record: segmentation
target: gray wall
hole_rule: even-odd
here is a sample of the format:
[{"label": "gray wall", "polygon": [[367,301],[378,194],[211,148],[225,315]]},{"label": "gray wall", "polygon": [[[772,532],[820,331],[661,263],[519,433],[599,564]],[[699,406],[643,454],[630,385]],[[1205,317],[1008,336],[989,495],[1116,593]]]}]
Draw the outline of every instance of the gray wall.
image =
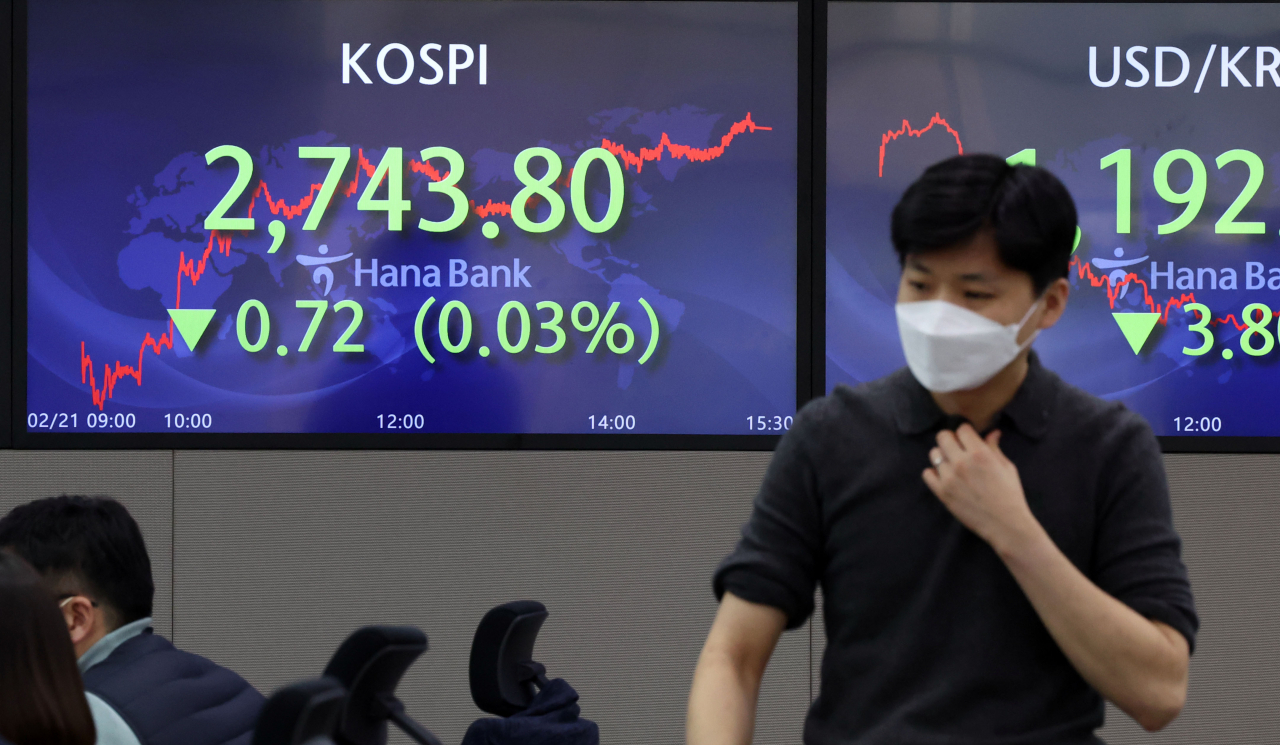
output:
[{"label": "gray wall", "polygon": [[[580,689],[584,713],[599,722],[609,745],[681,741],[685,698],[694,662],[716,607],[709,591],[710,571],[733,544],[769,456],[765,453],[456,452],[0,452],[0,511],[30,499],[64,492],[111,493],[131,507],[149,541],[157,583],[156,626],[180,645],[235,669],[264,691],[318,672],[345,634],[362,623],[409,623],[427,630],[432,648],[409,673],[401,689],[410,711],[448,742],[459,742],[467,724],[479,715],[467,693],[466,668],[471,633],[485,609],[510,599],[531,598],[546,602],[552,613],[539,639],[538,657]],[[1280,580],[1280,545],[1273,536],[1280,514],[1272,485],[1280,475],[1280,456],[1166,455],[1178,521],[1204,625],[1193,664],[1190,700],[1182,717],[1163,733],[1150,736],[1113,711],[1103,735],[1113,745],[1136,743],[1204,745],[1270,742],[1280,725]],[[798,743],[805,707],[816,687],[822,632],[808,627],[785,635],[766,676],[756,741],[765,745]]]}]

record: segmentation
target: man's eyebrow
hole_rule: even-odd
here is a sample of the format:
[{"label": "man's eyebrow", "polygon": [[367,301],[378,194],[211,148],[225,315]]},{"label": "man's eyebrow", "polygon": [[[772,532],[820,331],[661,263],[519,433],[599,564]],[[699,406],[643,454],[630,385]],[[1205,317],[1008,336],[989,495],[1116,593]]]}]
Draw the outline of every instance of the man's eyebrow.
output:
[{"label": "man's eyebrow", "polygon": [[913,258],[908,260],[909,267],[916,271],[927,274],[932,274],[931,270],[917,260]]},{"label": "man's eyebrow", "polygon": [[981,272],[975,272],[973,273],[968,273],[961,275],[961,279],[964,281],[989,282],[993,279],[986,274]]}]

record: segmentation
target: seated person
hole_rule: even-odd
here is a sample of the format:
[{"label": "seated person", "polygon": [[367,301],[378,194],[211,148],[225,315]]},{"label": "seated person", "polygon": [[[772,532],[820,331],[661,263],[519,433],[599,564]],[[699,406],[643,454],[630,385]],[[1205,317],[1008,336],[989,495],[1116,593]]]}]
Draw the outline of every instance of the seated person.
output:
[{"label": "seated person", "polygon": [[42,576],[59,601],[77,656],[100,745],[248,745],[264,697],[238,675],[202,657],[176,649],[169,641],[153,633],[151,617],[154,588],[148,554],[139,528],[127,510],[112,498],[64,496],[38,500],[14,509],[0,521],[0,547],[24,557]]},{"label": "seated person", "polygon": [[750,741],[760,681],[781,632],[802,625],[813,611],[815,588],[821,586],[826,635],[820,693],[810,709],[803,734],[806,745],[933,743],[1098,745],[1106,698],[1148,730],[1158,730],[1177,717],[1185,701],[1190,654],[1198,625],[1158,442],[1142,417],[1071,386],[1041,364],[1030,346],[1039,331],[1055,325],[1065,309],[1077,213],[1062,182],[1041,167],[1013,166],[994,156],[964,155],[933,165],[907,190],[891,216],[891,238],[902,268],[896,312],[907,368],[855,388],[843,386],[805,406],[778,446],[737,547],[714,574],[720,606],[696,669],[688,709],[689,745],[743,745]]},{"label": "seated person", "polygon": [[23,745],[93,745],[95,737],[94,725],[76,666],[75,653],[64,629],[64,624],[52,595],[33,569],[16,555],[0,550],[0,716],[0,744]]}]

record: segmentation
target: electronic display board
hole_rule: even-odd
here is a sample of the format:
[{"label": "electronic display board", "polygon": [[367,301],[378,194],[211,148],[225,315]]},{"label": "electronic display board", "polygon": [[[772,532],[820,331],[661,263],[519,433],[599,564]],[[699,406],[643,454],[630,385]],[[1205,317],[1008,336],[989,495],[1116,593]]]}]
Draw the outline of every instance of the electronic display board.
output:
[{"label": "electronic display board", "polygon": [[24,365],[17,432],[29,444],[48,434],[94,433],[98,445],[140,434],[758,435],[765,446],[788,426],[797,401],[797,4],[776,2],[215,2],[43,0],[26,4]]},{"label": "electronic display board", "polygon": [[1064,318],[1034,342],[1043,362],[1069,382],[1103,398],[1120,401],[1146,417],[1167,449],[1243,449],[1275,446],[1250,439],[1280,436],[1280,396],[1274,393],[1280,355],[1280,128],[1280,7],[1273,4],[1043,4],[831,3],[828,18],[826,262],[826,387],[875,379],[904,365],[894,312],[900,270],[889,239],[889,214],[904,189],[930,164],[956,154],[988,152],[1048,168],[1064,181],[1078,205],[1081,232],[1070,265],[1071,294]]}]

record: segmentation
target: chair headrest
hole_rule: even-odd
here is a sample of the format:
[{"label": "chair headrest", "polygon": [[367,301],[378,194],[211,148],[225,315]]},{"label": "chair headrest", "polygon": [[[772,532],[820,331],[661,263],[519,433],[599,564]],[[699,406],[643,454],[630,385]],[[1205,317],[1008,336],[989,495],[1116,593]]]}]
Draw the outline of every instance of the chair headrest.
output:
[{"label": "chair headrest", "polygon": [[371,626],[358,629],[347,638],[334,654],[323,674],[336,679],[347,689],[347,695],[339,719],[336,740],[351,745],[381,745],[386,742],[388,713],[385,703],[394,700],[394,692],[403,674],[428,647],[427,637],[420,629],[406,626]]},{"label": "chair headrest", "polygon": [[476,631],[470,654],[470,686],[473,700],[481,710],[499,716],[506,717],[527,709],[537,692],[534,682],[541,674],[541,667],[534,662],[532,655],[538,632],[549,614],[544,605],[536,601],[525,600],[507,603],[491,609],[483,618]]},{"label": "chair headrest", "polygon": [[345,689],[336,679],[320,678],[296,683],[277,690],[266,702],[257,720],[252,741],[254,745],[332,745],[332,738],[343,704]]}]

